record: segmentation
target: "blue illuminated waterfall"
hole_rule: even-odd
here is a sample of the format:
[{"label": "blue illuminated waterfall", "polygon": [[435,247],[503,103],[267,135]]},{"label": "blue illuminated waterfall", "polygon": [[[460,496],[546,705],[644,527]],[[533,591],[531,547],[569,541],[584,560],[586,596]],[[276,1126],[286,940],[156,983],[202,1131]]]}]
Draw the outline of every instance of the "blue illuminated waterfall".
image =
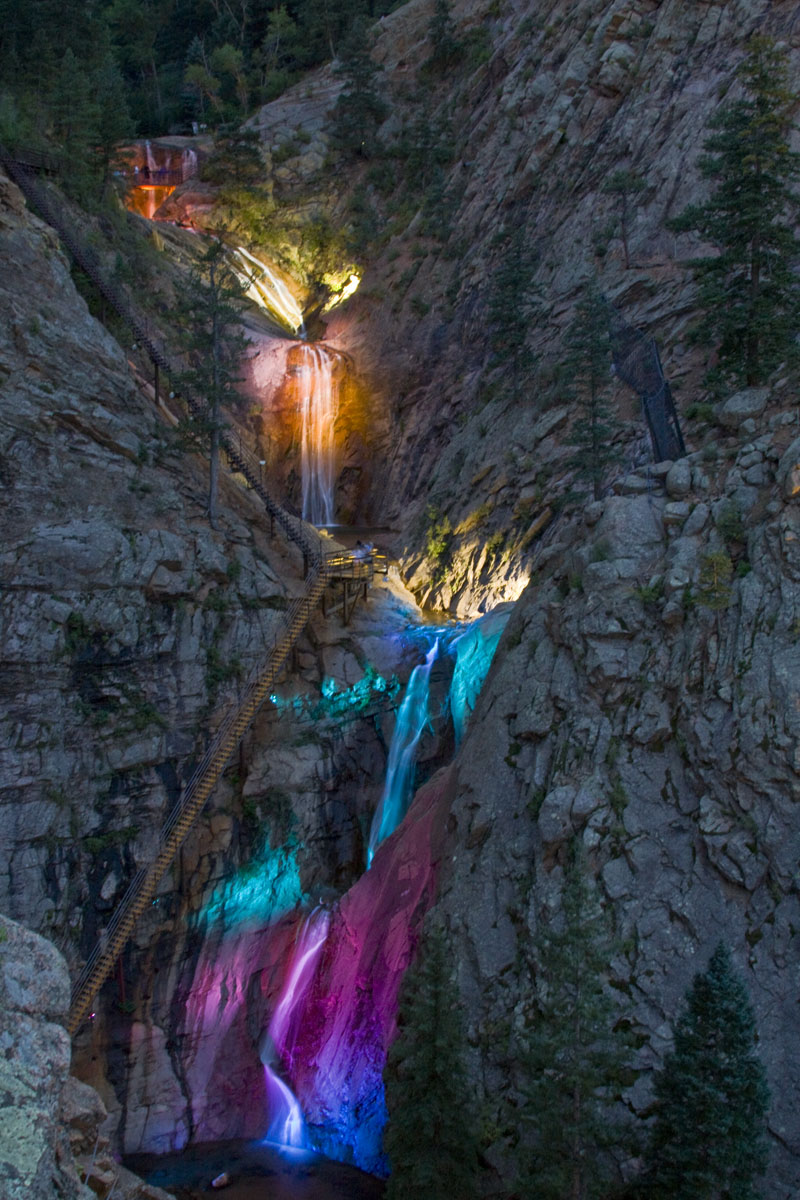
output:
[{"label": "blue illuminated waterfall", "polygon": [[372,822],[367,855],[367,865],[369,868],[378,845],[397,828],[404,816],[412,795],[417,748],[422,733],[429,721],[429,683],[431,670],[439,648],[438,638],[428,653],[424,663],[417,666],[412,673],[399,711],[390,749],[386,780],[382,796]]}]

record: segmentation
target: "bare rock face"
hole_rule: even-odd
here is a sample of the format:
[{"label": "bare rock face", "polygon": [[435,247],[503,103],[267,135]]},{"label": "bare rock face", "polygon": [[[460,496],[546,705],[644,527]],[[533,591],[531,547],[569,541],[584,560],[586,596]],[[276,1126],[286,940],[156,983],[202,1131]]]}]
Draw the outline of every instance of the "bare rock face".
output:
[{"label": "bare rock face", "polygon": [[49,942],[5,917],[0,919],[0,1122],[0,1190],[7,1200],[50,1200],[56,1190],[70,1200],[85,1200],[87,1194],[69,1163],[63,1162],[59,1118],[61,1094],[70,1066],[70,1040],[59,1022],[66,1016],[70,994],[69,974],[63,958]]},{"label": "bare rock face", "polygon": [[[528,984],[518,965],[521,950],[559,910],[565,855],[572,839],[579,840],[628,951],[611,965],[621,1013],[643,1034],[635,1080],[626,1097],[634,1113],[645,1114],[652,1097],[651,1076],[666,1047],[686,989],[722,937],[731,948],[756,1008],[760,1051],[770,1079],[772,1158],[763,1193],[778,1200],[794,1195],[800,1177],[798,1107],[800,1033],[789,974],[800,913],[794,880],[799,844],[794,813],[800,791],[800,734],[794,682],[800,665],[795,616],[800,597],[792,488],[779,500],[775,475],[786,478],[795,460],[779,413],[759,438],[740,447],[722,473],[724,495],[716,499],[692,458],[687,462],[695,481],[686,503],[666,502],[659,494],[610,496],[588,523],[577,518],[560,529],[561,546],[519,602],[503,638],[457,762],[451,854],[437,914],[450,928],[469,1016],[474,1069],[489,1098],[512,1095],[521,1082],[505,1044],[489,1031],[521,1019]],[[740,480],[755,465],[763,470],[762,484],[742,533],[725,523]],[[710,594],[700,579],[709,554],[732,555],[742,563],[728,593]],[[510,1142],[500,1135],[488,1160],[508,1164]]]}]

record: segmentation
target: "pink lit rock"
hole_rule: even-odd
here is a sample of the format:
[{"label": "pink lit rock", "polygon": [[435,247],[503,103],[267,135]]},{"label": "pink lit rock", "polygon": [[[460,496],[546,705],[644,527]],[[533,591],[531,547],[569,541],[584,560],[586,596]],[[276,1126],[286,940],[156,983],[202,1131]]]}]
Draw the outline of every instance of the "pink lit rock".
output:
[{"label": "pink lit rock", "polygon": [[423,918],[435,900],[453,773],[450,767],[441,772],[419,791],[401,827],[377,849],[371,868],[345,896],[332,917],[330,931],[318,975],[308,997],[296,1043],[293,1085],[319,1145],[334,1158],[349,1158],[367,1171],[382,1169],[381,1135],[385,1117],[382,1075],[387,1049],[395,1033],[397,999],[402,977],[414,953]]}]

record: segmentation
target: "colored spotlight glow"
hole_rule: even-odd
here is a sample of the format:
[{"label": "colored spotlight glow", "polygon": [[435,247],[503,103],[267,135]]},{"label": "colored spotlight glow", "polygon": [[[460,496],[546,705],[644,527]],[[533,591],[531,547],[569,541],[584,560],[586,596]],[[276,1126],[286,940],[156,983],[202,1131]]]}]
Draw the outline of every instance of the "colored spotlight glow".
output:
[{"label": "colored spotlight glow", "polygon": [[323,313],[327,313],[353,295],[358,288],[360,283],[360,277],[354,273],[350,273],[349,280],[340,291],[332,296],[323,308]]},{"label": "colored spotlight glow", "polygon": [[239,266],[234,265],[235,272],[245,290],[245,294],[258,305],[268,311],[293,333],[302,332],[304,327],[302,311],[286,284],[275,275],[272,270],[243,247],[238,247],[233,251],[234,261],[238,260]]}]

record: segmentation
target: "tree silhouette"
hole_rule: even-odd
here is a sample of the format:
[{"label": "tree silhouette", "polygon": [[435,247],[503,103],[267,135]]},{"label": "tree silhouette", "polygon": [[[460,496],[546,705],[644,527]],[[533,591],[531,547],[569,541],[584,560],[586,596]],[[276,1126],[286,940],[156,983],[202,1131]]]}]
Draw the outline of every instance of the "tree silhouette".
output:
[{"label": "tree silhouette", "polygon": [[694,332],[697,341],[718,345],[719,366],[709,377],[755,384],[762,382],[780,363],[797,359],[796,333],[800,319],[800,282],[795,268],[800,260],[800,244],[794,232],[800,201],[791,186],[800,174],[800,156],[789,148],[793,109],[799,97],[788,88],[788,55],[766,37],[752,37],[748,53],[736,72],[745,96],[724,106],[709,123],[714,132],[703,145],[710,153],[700,161],[701,172],[716,184],[706,204],[690,206],[669,225],[676,230],[695,230],[718,249],[716,254],[691,260],[705,314]]},{"label": "tree silhouette", "polygon": [[515,1186],[522,1200],[584,1200],[606,1194],[609,1170],[608,1149],[625,1143],[629,1132],[613,1114],[631,1055],[630,1022],[624,1020],[608,989],[609,965],[616,949],[609,922],[590,883],[584,859],[576,844],[566,871],[562,899],[563,921],[557,926],[547,926],[537,939],[537,966],[534,987],[534,1006],[517,1048],[523,1104],[522,1122],[533,1134],[521,1154],[522,1170]]},{"label": "tree silhouette", "polygon": [[591,482],[594,499],[599,499],[608,468],[619,460],[619,454],[613,444],[613,438],[618,429],[618,423],[611,410],[607,395],[610,379],[611,349],[607,308],[596,285],[592,283],[576,308],[576,315],[567,332],[565,365],[575,386],[575,395],[581,414],[572,427],[571,441],[576,450],[569,462],[580,476]]},{"label": "tree silhouette", "polygon": [[468,1200],[474,1193],[476,1145],[470,1092],[462,1059],[464,1040],[449,948],[443,930],[433,929],[424,939],[417,962],[406,972],[400,997],[397,1038],[391,1047],[384,1075],[389,1118],[383,1140],[392,1171],[387,1187],[386,1200]]},{"label": "tree silhouette", "polygon": [[674,1045],[655,1081],[658,1110],[649,1150],[645,1194],[655,1200],[755,1200],[758,1194],[754,1181],[767,1167],[765,1121],[769,1099],[764,1070],[757,1056],[754,1015],[743,983],[735,971],[727,947],[721,942],[712,955],[707,970],[697,975],[689,991],[686,1006],[675,1027]]}]

